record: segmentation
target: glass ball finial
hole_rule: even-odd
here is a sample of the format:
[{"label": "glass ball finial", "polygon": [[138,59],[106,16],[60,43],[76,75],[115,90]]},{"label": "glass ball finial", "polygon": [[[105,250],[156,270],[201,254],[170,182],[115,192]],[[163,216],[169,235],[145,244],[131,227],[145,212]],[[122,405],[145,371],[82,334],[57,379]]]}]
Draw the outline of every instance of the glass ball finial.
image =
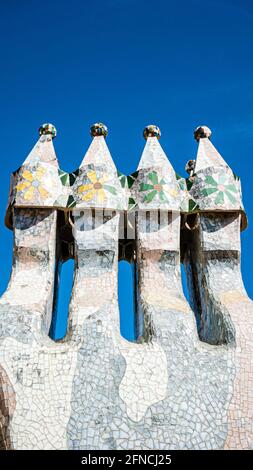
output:
[{"label": "glass ball finial", "polygon": [[108,130],[107,126],[106,126],[102,123],[96,123],[91,126],[90,131],[91,136],[95,137],[98,136],[104,136],[105,139],[108,134]]},{"label": "glass ball finial", "polygon": [[157,139],[160,139],[161,135],[161,132],[158,126],[154,125],[149,125],[145,127],[143,133],[144,138],[147,140],[148,137],[157,137]]},{"label": "glass ball finial", "polygon": [[196,161],[193,159],[189,160],[188,160],[185,166],[185,170],[191,177],[194,172],[196,164]]},{"label": "glass ball finial", "polygon": [[45,135],[52,135],[52,138],[55,138],[57,134],[57,131],[54,125],[50,123],[44,123],[44,124],[40,126],[39,130],[39,134],[40,136]]},{"label": "glass ball finial", "polygon": [[194,134],[194,138],[198,141],[202,138],[210,138],[212,133],[210,129],[206,126],[199,126],[195,129]]}]

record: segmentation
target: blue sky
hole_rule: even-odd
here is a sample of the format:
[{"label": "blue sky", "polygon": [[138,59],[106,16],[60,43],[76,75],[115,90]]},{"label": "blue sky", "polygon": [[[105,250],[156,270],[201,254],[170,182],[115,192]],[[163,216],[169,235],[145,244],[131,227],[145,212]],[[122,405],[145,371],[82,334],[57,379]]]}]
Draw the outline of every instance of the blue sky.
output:
[{"label": "blue sky", "polygon": [[[212,141],[232,168],[241,178],[245,205],[249,220],[249,227],[242,235],[242,270],[247,291],[253,298],[253,285],[251,271],[253,263],[252,237],[253,233],[252,167],[253,145],[253,37],[252,33],[253,5],[251,0],[223,0],[215,1],[183,0],[179,2],[167,0],[108,0],[92,2],[84,0],[43,0],[10,0],[2,3],[0,24],[1,54],[0,96],[1,100],[1,152],[0,257],[1,261],[0,280],[1,293],[5,290],[11,270],[12,233],[4,227],[3,222],[8,193],[10,173],[19,167],[37,139],[37,130],[41,123],[52,122],[58,130],[58,135],[54,142],[61,168],[70,172],[78,167],[90,142],[89,127],[93,122],[102,121],[110,128],[107,142],[118,169],[127,174],[136,169],[144,144],[141,131],[146,124],[155,123],[162,129],[161,143],[178,173],[184,174],[185,162],[196,155],[196,145],[192,134],[196,125],[207,124],[213,131]],[[121,283],[121,297],[125,302],[125,318],[131,307],[128,294]],[[123,329],[126,336],[131,335],[129,324],[124,320]],[[63,283],[63,292],[68,289]]]}]

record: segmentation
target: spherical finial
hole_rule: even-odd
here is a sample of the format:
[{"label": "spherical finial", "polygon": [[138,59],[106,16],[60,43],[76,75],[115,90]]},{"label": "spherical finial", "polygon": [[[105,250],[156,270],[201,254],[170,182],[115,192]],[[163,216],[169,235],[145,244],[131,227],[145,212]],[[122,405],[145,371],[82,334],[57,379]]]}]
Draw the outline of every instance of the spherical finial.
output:
[{"label": "spherical finial", "polygon": [[195,160],[190,160],[186,163],[185,170],[191,177],[193,173],[194,173],[196,162]]},{"label": "spherical finial", "polygon": [[96,123],[91,126],[90,131],[91,136],[95,137],[98,136],[104,136],[105,139],[108,133],[108,128],[102,123]]},{"label": "spherical finial", "polygon": [[147,140],[148,137],[157,137],[157,139],[160,139],[161,135],[161,132],[158,126],[154,125],[150,125],[146,126],[143,132],[143,135],[146,140]]},{"label": "spherical finial", "polygon": [[57,131],[54,125],[50,123],[46,123],[41,126],[40,125],[39,131],[39,135],[52,135],[52,138],[56,137],[57,133]]},{"label": "spherical finial", "polygon": [[201,139],[199,138],[210,138],[210,137],[212,133],[210,129],[206,126],[200,126],[195,129],[194,134],[195,139],[198,141]]}]

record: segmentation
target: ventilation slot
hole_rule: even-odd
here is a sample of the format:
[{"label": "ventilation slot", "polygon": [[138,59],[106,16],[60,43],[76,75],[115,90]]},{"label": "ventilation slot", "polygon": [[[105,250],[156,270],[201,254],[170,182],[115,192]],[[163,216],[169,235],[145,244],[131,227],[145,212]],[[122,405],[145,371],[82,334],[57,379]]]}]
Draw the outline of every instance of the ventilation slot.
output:
[{"label": "ventilation slot", "polygon": [[131,341],[136,341],[135,306],[135,295],[133,278],[133,274],[134,264],[124,260],[119,262],[118,279],[118,297],[119,301],[120,321],[120,330],[121,334],[126,340]]},{"label": "ventilation slot", "polygon": [[59,340],[65,337],[67,332],[68,316],[68,312],[72,289],[73,284],[74,262],[73,258],[63,263],[59,263],[56,276],[56,283],[55,292],[54,307],[51,325],[49,335],[51,339],[55,340]]}]

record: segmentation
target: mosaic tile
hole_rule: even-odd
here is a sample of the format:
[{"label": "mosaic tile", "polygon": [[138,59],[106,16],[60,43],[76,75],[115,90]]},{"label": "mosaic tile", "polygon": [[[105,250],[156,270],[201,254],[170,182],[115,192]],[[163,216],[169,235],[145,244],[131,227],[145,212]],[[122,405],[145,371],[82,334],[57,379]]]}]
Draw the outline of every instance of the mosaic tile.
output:
[{"label": "mosaic tile", "polygon": [[[55,127],[48,123],[41,127],[39,140],[19,170],[12,175],[6,225],[13,230],[14,244],[12,274],[7,288],[0,300],[0,449],[124,449],[165,449],[253,449],[253,439],[252,347],[253,305],[244,288],[240,265],[240,233],[247,223],[242,203],[240,182],[210,141],[211,131],[202,125],[195,132],[198,148],[196,163],[188,165],[189,177],[183,178],[175,172],[158,141],[160,130],[155,126],[147,126],[144,132],[146,143],[137,171],[127,176],[117,171],[105,141],[108,129],[102,123],[96,123],[91,129],[93,140],[79,168],[70,174],[59,168],[52,141],[56,134]],[[123,240],[128,248],[134,273],[136,341],[129,342],[121,335],[118,296],[118,275],[119,243]],[[71,257],[75,260],[74,275],[66,336],[60,341],[53,341],[49,335],[54,316],[58,287],[58,266]],[[186,269],[189,295],[189,303],[183,294],[180,265],[182,261]],[[128,223],[135,238],[124,239]]]}]

